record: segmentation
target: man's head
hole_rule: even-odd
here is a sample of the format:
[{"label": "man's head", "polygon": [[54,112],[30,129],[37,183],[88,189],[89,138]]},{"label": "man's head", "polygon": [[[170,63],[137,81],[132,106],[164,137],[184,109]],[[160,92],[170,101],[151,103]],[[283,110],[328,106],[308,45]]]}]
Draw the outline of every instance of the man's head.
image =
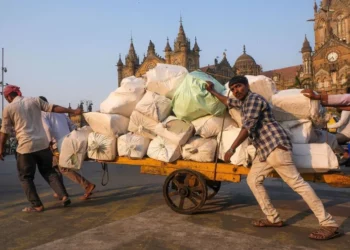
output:
[{"label": "man's head", "polygon": [[46,102],[48,102],[48,100],[43,96],[39,96],[40,99]]},{"label": "man's head", "polygon": [[229,87],[231,91],[236,98],[240,100],[242,100],[246,97],[249,90],[249,86],[248,79],[244,76],[236,76],[232,78],[231,79],[229,82]]},{"label": "man's head", "polygon": [[3,94],[6,100],[10,103],[18,96],[22,96],[22,94],[20,90],[20,87],[13,85],[6,85],[4,89]]}]

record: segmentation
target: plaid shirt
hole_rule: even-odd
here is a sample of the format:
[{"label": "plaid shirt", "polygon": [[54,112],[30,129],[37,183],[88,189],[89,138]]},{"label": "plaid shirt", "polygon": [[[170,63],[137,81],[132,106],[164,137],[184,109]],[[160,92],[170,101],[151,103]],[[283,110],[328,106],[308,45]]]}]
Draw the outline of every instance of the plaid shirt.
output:
[{"label": "plaid shirt", "polygon": [[293,149],[289,138],[284,130],[276,121],[274,117],[271,109],[269,105],[265,99],[261,96],[257,94],[253,93],[249,91],[247,97],[242,101],[236,99],[228,98],[228,104],[229,108],[233,108],[240,109],[242,118],[242,126],[248,130],[249,134],[249,140],[257,150],[257,154],[260,161],[265,161],[271,152],[279,145],[283,146],[289,150]]}]

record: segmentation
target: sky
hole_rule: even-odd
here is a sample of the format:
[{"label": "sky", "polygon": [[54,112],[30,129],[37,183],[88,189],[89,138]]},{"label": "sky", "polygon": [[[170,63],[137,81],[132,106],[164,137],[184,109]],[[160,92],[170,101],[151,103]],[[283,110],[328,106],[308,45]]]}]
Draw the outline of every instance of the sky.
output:
[{"label": "sky", "polygon": [[0,0],[0,47],[5,49],[4,57],[7,70],[4,83],[19,85],[24,96],[44,96],[53,104],[76,107],[80,100],[92,100],[94,110],[98,110],[101,102],[107,97],[109,93],[117,88],[117,74],[116,65],[120,52],[123,60],[128,52],[131,35],[133,38],[135,49],[141,61],[151,39],[155,45],[156,52],[163,57],[167,38],[168,36],[172,47],[178,33],[181,15],[186,36],[191,40],[192,47],[196,36],[200,50],[200,67],[215,63],[214,59],[218,56],[220,61],[225,50],[230,64],[234,64],[235,60],[243,53],[243,45],[246,45],[247,54],[253,56],[257,63],[263,66],[263,71],[302,64],[302,60],[300,51],[306,34],[313,48],[314,42],[313,23],[305,21],[314,15],[313,5],[315,0],[171,0],[56,0]]}]

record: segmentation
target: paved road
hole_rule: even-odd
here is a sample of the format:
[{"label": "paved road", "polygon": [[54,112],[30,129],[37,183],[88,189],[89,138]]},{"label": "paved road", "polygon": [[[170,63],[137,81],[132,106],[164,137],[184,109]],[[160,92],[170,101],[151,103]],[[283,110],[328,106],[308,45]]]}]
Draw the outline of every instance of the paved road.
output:
[{"label": "paved road", "polygon": [[[157,176],[141,175],[138,167],[109,165],[110,179],[108,186],[98,184],[94,196],[89,201],[81,201],[77,198],[83,193],[79,186],[66,180],[66,186],[72,197],[73,205],[64,209],[52,196],[52,192],[38,174],[36,182],[46,208],[45,213],[27,214],[19,211],[27,204],[17,178],[14,158],[10,157],[0,164],[0,249],[157,249],[350,249],[350,189],[334,189],[322,184],[313,185],[324,202],[328,211],[332,213],[340,224],[345,236],[326,242],[316,242],[308,239],[307,234],[317,227],[317,221],[303,201],[278,179],[268,180],[267,185],[274,203],[288,223],[287,227],[277,229],[272,227],[266,229],[250,227],[251,218],[258,218],[262,215],[244,180],[240,184],[225,183],[217,196],[203,208],[203,213],[190,216],[179,215],[171,211],[164,203],[161,190],[164,177]],[[100,183],[102,173],[99,165],[95,163],[85,163],[82,174],[95,183]]]}]

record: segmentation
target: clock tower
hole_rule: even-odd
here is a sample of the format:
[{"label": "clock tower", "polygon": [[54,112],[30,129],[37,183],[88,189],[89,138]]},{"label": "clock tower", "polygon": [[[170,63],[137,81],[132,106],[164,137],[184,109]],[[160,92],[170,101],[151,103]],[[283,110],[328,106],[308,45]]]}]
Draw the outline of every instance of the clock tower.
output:
[{"label": "clock tower", "polygon": [[[323,0],[319,7],[315,1],[314,13],[315,50],[312,55],[312,78],[314,83],[316,83],[315,89],[319,91],[325,91],[329,93],[343,93],[349,80],[350,82],[350,0]],[[304,66],[307,61],[304,58]]]}]

